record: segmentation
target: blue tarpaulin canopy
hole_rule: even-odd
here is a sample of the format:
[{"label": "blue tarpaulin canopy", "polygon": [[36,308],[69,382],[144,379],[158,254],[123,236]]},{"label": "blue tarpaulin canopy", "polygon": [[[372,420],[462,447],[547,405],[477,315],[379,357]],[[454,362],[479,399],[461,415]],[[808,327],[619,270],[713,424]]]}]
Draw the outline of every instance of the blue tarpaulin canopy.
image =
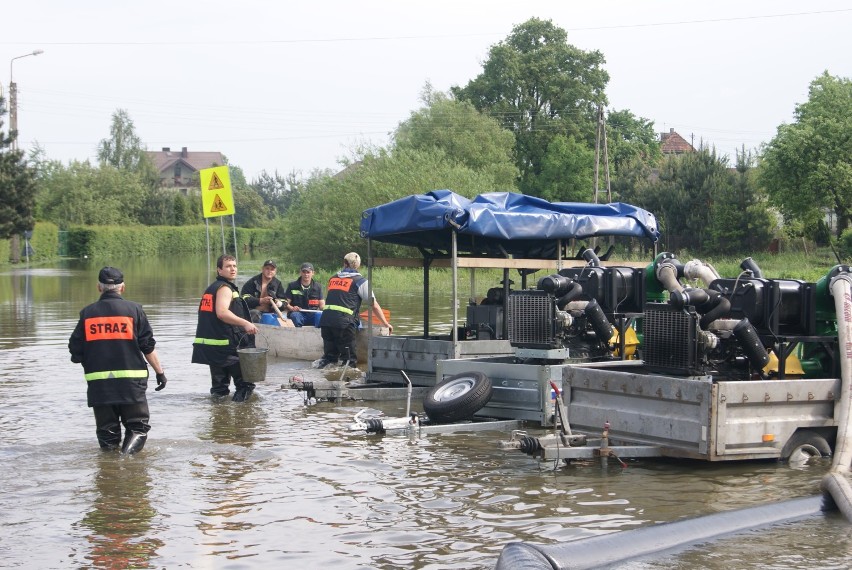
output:
[{"label": "blue tarpaulin canopy", "polygon": [[485,193],[469,199],[448,190],[436,190],[422,195],[413,195],[365,210],[360,225],[360,236],[381,242],[411,246],[433,253],[450,251],[452,230],[457,231],[458,252],[473,255],[511,255],[515,257],[551,259],[556,257],[556,240],[582,239],[603,236],[636,237],[656,241],[659,236],[656,219],[650,212],[625,203],[602,204],[554,202],[516,193],[502,192]]}]

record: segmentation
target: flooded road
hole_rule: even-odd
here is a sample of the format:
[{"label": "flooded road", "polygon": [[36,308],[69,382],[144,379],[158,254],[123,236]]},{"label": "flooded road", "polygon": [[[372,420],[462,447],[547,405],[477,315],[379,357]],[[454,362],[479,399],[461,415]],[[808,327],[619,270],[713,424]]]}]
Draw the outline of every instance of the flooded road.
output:
[{"label": "flooded road", "polygon": [[[499,432],[432,435],[416,438],[351,434],[347,428],[363,404],[324,402],[306,407],[302,393],[286,389],[279,380],[309,366],[307,362],[270,361],[269,378],[248,404],[210,399],[208,368],[190,363],[197,300],[208,283],[205,261],[155,260],[111,261],[126,273],[126,298],[142,303],[152,324],[169,382],[165,391],[148,391],[152,428],[144,452],[130,458],[99,451],[81,367],[70,362],[66,344],[82,307],[97,299],[96,277],[100,264],[69,262],[50,268],[17,267],[0,271],[0,415],[3,491],[0,496],[0,566],[7,568],[337,568],[492,569],[504,545],[513,541],[551,543],[815,494],[828,463],[796,469],[774,462],[715,464],[653,460],[632,461],[625,470],[616,464],[579,463],[566,467],[539,463],[522,454],[500,451],[498,443],[509,435]],[[737,537],[651,560],[630,562],[625,568],[848,568],[852,562],[852,527],[836,512],[826,517]],[[422,316],[418,294],[383,290],[375,284],[382,306],[391,310],[398,334],[418,334]],[[240,282],[256,273],[255,263],[240,261]],[[389,416],[402,416],[404,401],[381,405]]]}]

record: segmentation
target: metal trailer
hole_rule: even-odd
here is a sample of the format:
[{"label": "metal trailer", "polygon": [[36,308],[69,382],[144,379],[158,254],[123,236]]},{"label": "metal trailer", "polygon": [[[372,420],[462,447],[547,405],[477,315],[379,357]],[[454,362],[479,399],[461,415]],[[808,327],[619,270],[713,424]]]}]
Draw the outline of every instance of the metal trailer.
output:
[{"label": "metal trailer", "polygon": [[[678,376],[662,375],[647,369],[641,361],[620,361],[577,364],[518,364],[511,357],[479,360],[449,360],[438,363],[438,379],[473,370],[483,372],[491,379],[494,391],[491,401],[477,414],[497,418],[525,419],[546,428],[555,426],[557,400],[551,382],[561,391],[570,432],[587,436],[586,446],[567,446],[558,437],[544,436],[528,452],[542,459],[575,459],[601,456],[632,457],[658,456],[716,461],[787,458],[797,449],[807,447],[812,454],[828,455],[836,433],[836,408],[840,391],[840,379],[722,380],[709,376]],[[523,447],[507,443],[504,447]],[[517,440],[528,434],[518,434]]]}]

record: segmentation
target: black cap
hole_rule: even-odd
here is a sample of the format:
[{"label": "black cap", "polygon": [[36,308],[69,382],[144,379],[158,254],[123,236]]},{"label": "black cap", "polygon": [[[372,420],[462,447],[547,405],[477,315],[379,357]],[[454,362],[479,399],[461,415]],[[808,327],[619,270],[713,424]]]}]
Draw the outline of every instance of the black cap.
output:
[{"label": "black cap", "polygon": [[263,264],[263,267],[270,266],[274,268],[277,268],[277,266],[275,262],[273,260],[269,259],[270,260],[266,260]]},{"label": "black cap", "polygon": [[308,270],[313,271],[314,271],[314,266],[310,263],[306,263],[301,264],[300,271]]},{"label": "black cap", "polygon": [[120,284],[124,282],[124,278],[122,272],[115,268],[107,266],[101,269],[98,276],[99,282],[103,284]]}]

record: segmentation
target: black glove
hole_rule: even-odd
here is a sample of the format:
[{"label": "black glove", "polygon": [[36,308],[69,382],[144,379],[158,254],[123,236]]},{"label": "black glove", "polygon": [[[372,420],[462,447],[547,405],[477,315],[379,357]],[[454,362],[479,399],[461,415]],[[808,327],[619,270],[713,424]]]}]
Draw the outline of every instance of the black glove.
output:
[{"label": "black glove", "polygon": [[159,391],[166,387],[167,379],[164,372],[156,374],[157,386],[154,391]]}]

